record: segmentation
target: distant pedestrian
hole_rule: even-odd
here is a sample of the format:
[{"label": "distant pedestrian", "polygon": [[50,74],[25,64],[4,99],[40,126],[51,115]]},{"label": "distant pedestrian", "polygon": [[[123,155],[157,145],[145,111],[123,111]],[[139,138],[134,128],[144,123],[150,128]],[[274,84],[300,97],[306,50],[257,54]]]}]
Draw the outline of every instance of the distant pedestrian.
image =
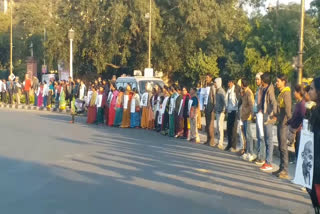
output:
[{"label": "distant pedestrian", "polygon": [[176,130],[175,123],[175,114],[176,100],[178,97],[179,96],[177,92],[177,87],[176,85],[172,85],[171,88],[171,92],[172,94],[169,99],[169,129],[168,136],[170,137],[174,137],[175,135]]},{"label": "distant pedestrian", "polygon": [[273,147],[274,149],[273,140],[273,126],[276,122],[277,105],[277,101],[275,97],[274,87],[273,86],[271,82],[271,77],[270,73],[265,73],[261,76],[262,92],[261,101],[258,107],[258,111],[262,113],[263,115],[264,128],[263,126],[264,134],[264,140],[266,148],[266,158],[265,162],[260,169],[263,171],[269,171],[273,170],[272,162],[273,158]]},{"label": "distant pedestrian", "polygon": [[96,124],[98,125],[100,124],[104,124],[104,104],[103,106],[104,98],[104,89],[103,85],[98,86],[99,90],[97,93],[96,104],[95,102],[97,110]]},{"label": "distant pedestrian", "polygon": [[32,83],[29,77],[29,74],[27,74],[25,75],[24,88],[25,99],[26,101],[26,105],[30,105],[30,92],[32,84]]},{"label": "distant pedestrian", "polygon": [[127,101],[122,104],[124,104],[123,109],[123,117],[121,125],[121,128],[129,128],[130,126],[130,118],[131,112],[130,114],[131,108],[130,110],[132,98],[133,94],[132,89],[130,84],[127,84],[126,90],[124,96],[124,101]]},{"label": "distant pedestrian", "polygon": [[246,149],[245,154],[242,155],[242,159],[247,160],[250,162],[256,159],[256,157],[254,153],[253,152],[253,140],[252,136],[251,125],[253,117],[253,113],[254,97],[252,92],[250,88],[249,87],[249,83],[246,79],[242,79],[242,91],[243,89],[242,103],[240,116],[243,123],[244,137],[245,137],[246,145]]},{"label": "distant pedestrian", "polygon": [[6,100],[7,86],[7,84],[5,79],[2,80],[2,85],[0,89],[1,98],[1,102],[4,103],[6,103],[7,98]]},{"label": "distant pedestrian", "polygon": [[114,123],[116,112],[117,99],[119,92],[116,87],[115,83],[111,83],[110,86],[110,87],[112,94],[110,94],[110,95],[107,102],[108,102],[109,113],[108,120],[108,126],[113,126],[114,124]]},{"label": "distant pedestrian", "polygon": [[190,110],[190,140],[191,142],[200,143],[200,138],[198,132],[197,121],[202,118],[198,118],[198,112],[200,111],[199,102],[197,95],[197,88],[192,88],[190,92],[192,104]]},{"label": "distant pedestrian", "polygon": [[214,85],[212,76],[209,74],[207,74],[206,77],[206,81],[208,92],[208,96],[206,101],[205,102],[204,108],[206,123],[206,128],[207,140],[205,144],[205,145],[214,146],[215,146],[214,133],[214,127],[215,113],[214,111],[216,91]]},{"label": "distant pedestrian", "polygon": [[216,78],[214,83],[216,88],[216,100],[214,108],[215,113],[216,117],[217,131],[218,144],[218,148],[222,150],[225,148],[223,146],[224,142],[224,123],[225,119],[226,103],[225,96],[226,98],[226,93],[222,86],[222,79],[220,78]]},{"label": "distant pedestrian", "polygon": [[140,126],[140,97],[138,92],[136,88],[133,88],[133,92],[132,99],[130,107],[130,115],[131,113],[130,120],[130,127],[133,128],[139,128]]},{"label": "distant pedestrian", "polygon": [[38,97],[37,103],[38,107],[43,107],[43,91],[44,87],[43,83],[40,83],[40,85],[37,92],[37,99]]},{"label": "distant pedestrian", "polygon": [[291,119],[292,115],[291,106],[292,104],[291,91],[290,87],[287,86],[287,77],[283,75],[279,75],[277,79],[277,88],[279,89],[280,93],[278,97],[278,103],[277,118],[278,124],[277,128],[278,146],[280,153],[280,169],[275,172],[273,172],[273,174],[280,178],[284,179],[288,179],[289,178],[288,173],[288,164],[289,160],[288,153],[288,146],[287,142],[288,130],[288,121]]},{"label": "distant pedestrian", "polygon": [[123,106],[124,92],[124,88],[120,87],[119,89],[119,93],[117,97],[116,106],[116,111],[115,115],[114,124],[113,126],[118,127],[120,127],[122,122],[123,116]]},{"label": "distant pedestrian", "polygon": [[32,83],[32,89],[34,93],[34,106],[38,106],[38,95],[37,97],[39,86],[39,81],[37,77],[35,76],[33,76]]},{"label": "distant pedestrian", "polygon": [[305,116],[306,110],[304,96],[304,92],[305,94],[303,87],[300,85],[296,85],[294,89],[294,95],[296,102],[294,109],[294,111],[291,119],[289,119],[287,123],[289,128],[289,132],[288,136],[289,142],[290,143],[294,144],[295,148],[296,160],[298,156],[299,147],[300,143],[300,135],[302,127],[303,120]]},{"label": "distant pedestrian", "polygon": [[[264,139],[262,134],[263,134],[262,130],[260,130],[259,125],[257,120],[256,124],[256,128],[257,148],[257,159],[255,163],[260,166],[261,166],[265,163],[266,153],[266,149]],[[253,110],[254,114],[256,117],[256,119],[259,112],[258,106],[259,106],[261,102],[262,94],[263,90],[261,82],[261,76],[264,74],[261,72],[256,75],[255,80],[257,88],[255,95],[255,100]]]},{"label": "distant pedestrian", "polygon": [[226,148],[224,149],[227,151],[236,152],[237,142],[237,126],[236,119],[237,121],[238,101],[236,87],[235,83],[234,85],[234,80],[229,80],[228,83],[228,88],[226,96],[226,111],[228,115],[227,116],[227,132],[228,144]]},{"label": "distant pedestrian", "polygon": [[96,122],[97,116],[97,111],[96,102],[98,94],[96,90],[97,89],[95,86],[91,88],[92,92],[92,94],[90,98],[88,109],[87,122],[88,124],[92,124]]}]

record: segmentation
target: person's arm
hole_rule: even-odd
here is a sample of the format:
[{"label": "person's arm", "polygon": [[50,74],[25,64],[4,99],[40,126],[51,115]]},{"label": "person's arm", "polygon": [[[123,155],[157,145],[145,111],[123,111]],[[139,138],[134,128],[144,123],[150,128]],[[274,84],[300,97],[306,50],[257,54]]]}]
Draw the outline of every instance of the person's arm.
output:
[{"label": "person's arm", "polygon": [[285,96],[284,96],[285,112],[288,119],[290,119],[292,116],[291,105],[292,107],[291,98],[291,94],[290,92],[286,92]]},{"label": "person's arm", "polygon": [[268,116],[275,117],[276,117],[277,111],[278,106],[277,101],[275,97],[274,89],[272,90],[270,90],[269,96],[272,107],[272,111],[270,115]]}]

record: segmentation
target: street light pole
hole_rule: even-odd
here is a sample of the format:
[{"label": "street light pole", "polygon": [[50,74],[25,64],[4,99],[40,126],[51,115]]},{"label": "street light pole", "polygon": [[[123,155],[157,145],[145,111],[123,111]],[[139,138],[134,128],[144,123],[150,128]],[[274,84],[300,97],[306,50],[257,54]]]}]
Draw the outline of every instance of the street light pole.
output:
[{"label": "street light pole", "polygon": [[278,32],[279,25],[278,27],[279,11],[279,0],[277,0],[276,11],[276,21],[275,25],[276,23],[275,35],[276,39],[275,37],[276,42],[275,40],[276,46],[276,54],[275,65],[275,69],[278,76],[278,54],[279,50],[278,52],[279,45],[278,42],[279,44],[278,39],[278,34],[279,30]]},{"label": "street light pole", "polygon": [[297,83],[300,84],[302,83],[303,64],[303,57],[304,39],[304,28],[305,10],[305,0],[301,0],[301,12],[300,29],[300,34],[299,49],[299,53],[298,51],[299,57],[298,74]]},{"label": "street light pole", "polygon": [[149,0],[149,40],[148,44],[149,42],[148,49],[149,49],[148,52],[148,68],[151,68],[151,35],[152,31],[151,33],[152,23],[152,4],[151,0]]},{"label": "street light pole", "polygon": [[69,36],[70,44],[70,76],[73,80],[73,44],[74,34],[74,30],[71,28],[69,31],[68,38]]},{"label": "street light pole", "polygon": [[12,31],[13,27],[13,22],[12,24],[13,20],[13,0],[11,0],[10,3],[11,3],[10,8],[10,75],[14,74],[13,73],[13,29]]}]

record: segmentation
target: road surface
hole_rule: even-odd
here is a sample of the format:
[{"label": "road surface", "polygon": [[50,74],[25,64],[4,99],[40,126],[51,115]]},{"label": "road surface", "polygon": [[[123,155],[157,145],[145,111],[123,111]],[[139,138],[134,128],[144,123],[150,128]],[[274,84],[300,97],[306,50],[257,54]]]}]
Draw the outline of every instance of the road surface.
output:
[{"label": "road surface", "polygon": [[269,174],[262,172],[253,164],[242,161],[236,155],[205,146],[192,144],[185,141],[162,136],[155,132],[145,130],[110,128],[104,126],[88,125],[81,122],[74,124],[68,124],[70,117],[66,115],[43,112],[4,109],[0,109],[0,134],[1,138],[0,155],[0,191],[2,196],[0,202],[1,213],[12,214],[88,214],[117,213],[160,214],[181,213],[185,214],[268,213],[313,213],[309,197],[296,186],[287,181],[280,180]]}]

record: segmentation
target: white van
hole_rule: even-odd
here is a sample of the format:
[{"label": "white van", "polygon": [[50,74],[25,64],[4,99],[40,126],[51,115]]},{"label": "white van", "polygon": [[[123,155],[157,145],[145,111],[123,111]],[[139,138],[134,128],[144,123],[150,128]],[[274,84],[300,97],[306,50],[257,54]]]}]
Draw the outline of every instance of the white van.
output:
[{"label": "white van", "polygon": [[116,82],[116,86],[118,90],[122,86],[125,90],[128,83],[132,86],[132,89],[135,88],[137,89],[140,96],[145,92],[145,87],[148,82],[153,88],[156,85],[163,87],[164,85],[163,79],[151,77],[137,76],[133,76],[135,77],[121,77],[117,78]]}]

